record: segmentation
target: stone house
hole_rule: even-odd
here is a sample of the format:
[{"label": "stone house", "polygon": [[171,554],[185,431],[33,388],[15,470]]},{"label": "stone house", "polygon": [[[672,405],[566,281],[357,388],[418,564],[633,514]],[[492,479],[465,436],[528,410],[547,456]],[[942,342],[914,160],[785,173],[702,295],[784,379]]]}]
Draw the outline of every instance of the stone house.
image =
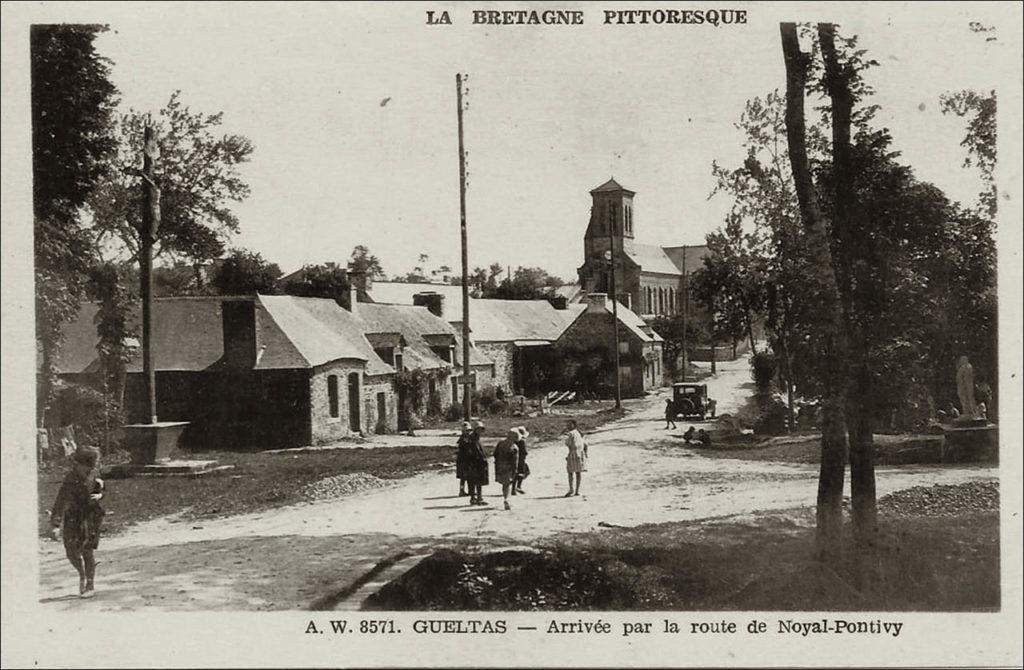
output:
[{"label": "stone house", "polygon": [[536,349],[549,348],[560,337],[575,315],[571,310],[558,310],[546,300],[518,300],[474,299],[470,306],[470,334],[475,347],[494,364],[494,385],[512,393],[522,393],[525,389],[525,370],[530,358],[530,352]]},{"label": "stone house", "polygon": [[[395,370],[375,353],[356,319],[332,300],[263,295],[248,297],[184,297],[156,299],[153,308],[153,349],[156,381],[157,413],[160,419],[191,422],[183,436],[184,445],[191,448],[263,449],[323,443],[360,433],[397,429],[397,412],[393,391]],[[57,353],[56,364],[61,378],[69,382],[94,383],[99,371],[96,349],[96,304],[85,304],[64,330],[64,343]],[[147,412],[141,368],[141,353],[136,349],[127,366],[125,404],[129,421],[143,420]],[[137,325],[140,311],[137,306],[130,319]]]},{"label": "stone house", "polygon": [[[609,343],[614,341],[616,323],[611,302],[605,294],[590,294],[583,304],[572,305],[569,311],[576,316],[553,344],[555,358],[561,362],[559,383],[562,388],[574,388],[608,394],[614,387],[614,351],[609,357]],[[638,397],[662,385],[663,381],[663,339],[640,317],[621,304],[617,308],[619,348],[619,375],[622,394],[627,397]],[[591,362],[596,353],[599,357],[595,364]],[[590,367],[584,375],[582,367]]]},{"label": "stone house", "polygon": [[[398,425],[400,430],[407,429],[410,415],[443,411],[461,398],[460,377],[462,373],[460,339],[452,326],[423,306],[394,305],[356,302],[354,313],[376,354],[396,370],[396,404],[398,408]],[[470,367],[479,382],[490,385],[494,365],[471,347],[470,354]],[[410,388],[409,383],[418,384],[417,388]]]}]

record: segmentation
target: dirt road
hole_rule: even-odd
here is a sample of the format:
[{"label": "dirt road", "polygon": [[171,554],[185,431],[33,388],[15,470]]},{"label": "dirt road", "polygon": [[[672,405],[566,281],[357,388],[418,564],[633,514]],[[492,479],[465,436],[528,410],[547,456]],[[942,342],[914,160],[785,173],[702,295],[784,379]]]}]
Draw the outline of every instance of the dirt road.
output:
[{"label": "dirt road", "polygon": [[[165,609],[306,609],[326,592],[343,592],[378,563],[420,553],[455,540],[491,545],[526,544],[561,533],[590,531],[608,526],[732,517],[809,505],[815,499],[817,468],[809,466],[705,458],[683,445],[679,436],[688,424],[679,423],[679,430],[665,431],[662,416],[664,395],[628,402],[629,415],[589,435],[590,457],[580,496],[566,499],[565,449],[559,442],[533,446],[528,457],[533,474],[524,485],[527,495],[512,498],[512,511],[501,510],[500,487],[493,484],[484,491],[489,507],[471,507],[459,496],[453,472],[425,474],[339,500],[280,508],[268,512],[189,523],[165,517],[102,540],[97,597],[86,602],[69,596],[77,581],[56,543],[43,541],[41,573],[43,601],[64,608],[132,609],[143,606]],[[878,496],[910,486],[994,479],[996,468],[919,466],[878,469]],[[719,400],[719,412],[734,412],[749,394],[746,361],[720,364],[718,379],[709,380],[710,394]],[[500,436],[487,437],[488,448]]]}]

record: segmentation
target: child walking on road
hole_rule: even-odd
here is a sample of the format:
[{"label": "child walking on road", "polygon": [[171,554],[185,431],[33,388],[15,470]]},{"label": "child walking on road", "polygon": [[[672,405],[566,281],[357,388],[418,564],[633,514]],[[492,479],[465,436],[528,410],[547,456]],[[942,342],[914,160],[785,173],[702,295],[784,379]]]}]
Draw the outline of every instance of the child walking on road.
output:
[{"label": "child walking on road", "polygon": [[665,416],[666,424],[665,428],[666,430],[670,428],[676,429],[675,419],[676,417],[676,412],[674,404],[671,399],[666,399]]},{"label": "child walking on road", "polygon": [[495,462],[495,480],[501,484],[505,510],[510,510],[509,496],[511,489],[515,486],[518,473],[519,453],[517,445],[520,435],[516,428],[510,428],[507,433],[506,437],[497,444],[493,454]]},{"label": "child walking on road", "polygon": [[[586,471],[587,449],[588,449],[586,441],[578,429],[575,421],[571,419],[566,422],[568,430],[565,441],[568,451],[566,459],[569,487],[569,491],[563,497],[579,496],[582,472]],[[575,479],[575,491],[573,487],[573,479]]]},{"label": "child walking on road", "polygon": [[520,426],[516,429],[518,432],[519,438],[516,443],[519,452],[518,457],[517,477],[512,491],[512,495],[521,494],[525,493],[522,487],[522,483],[530,475],[530,470],[526,460],[527,455],[526,438],[530,436],[525,426]]},{"label": "child walking on road", "polygon": [[50,514],[50,520],[54,539],[62,538],[67,557],[79,575],[79,596],[87,599],[93,595],[96,563],[94,553],[98,545],[101,522],[105,512],[99,503],[103,496],[104,482],[96,475],[100,453],[96,448],[84,447],[76,450],[72,457],[72,467],[64,479]]},{"label": "child walking on road", "polygon": [[469,453],[467,473],[467,481],[470,491],[470,505],[487,505],[482,496],[482,487],[489,483],[488,461],[480,441],[485,429],[483,421],[476,421],[469,439]]}]

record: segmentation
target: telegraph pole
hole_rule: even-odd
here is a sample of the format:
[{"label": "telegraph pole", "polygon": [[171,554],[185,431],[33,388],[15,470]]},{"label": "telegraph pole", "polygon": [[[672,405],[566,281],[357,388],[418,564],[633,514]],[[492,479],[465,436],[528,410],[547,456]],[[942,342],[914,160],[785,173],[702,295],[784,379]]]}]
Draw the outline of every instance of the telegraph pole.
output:
[{"label": "telegraph pole", "polygon": [[682,263],[682,298],[681,302],[682,314],[682,372],[680,381],[686,382],[688,364],[687,345],[687,319],[688,297],[688,282],[686,264],[686,246],[683,244]]},{"label": "telegraph pole", "polygon": [[462,358],[463,386],[463,412],[464,420],[470,420],[472,407],[471,398],[469,319],[468,251],[467,234],[466,209],[466,169],[463,122],[463,77],[461,73],[456,73],[457,94],[458,144],[459,156],[461,257],[462,271],[462,336],[463,354]]},{"label": "telegraph pole", "polygon": [[609,252],[610,270],[610,290],[612,302],[613,324],[615,398],[615,409],[621,409],[620,355],[619,350],[619,333],[617,311],[616,279],[615,274],[616,266],[615,243],[616,207],[612,206],[610,210],[610,232],[609,236],[610,248]]}]

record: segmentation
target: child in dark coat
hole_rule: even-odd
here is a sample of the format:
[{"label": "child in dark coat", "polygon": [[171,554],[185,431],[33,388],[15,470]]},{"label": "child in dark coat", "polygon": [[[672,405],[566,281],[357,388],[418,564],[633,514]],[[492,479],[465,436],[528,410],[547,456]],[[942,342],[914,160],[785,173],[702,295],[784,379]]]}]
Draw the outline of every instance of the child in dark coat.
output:
[{"label": "child in dark coat", "polygon": [[676,411],[674,403],[671,399],[666,399],[665,414],[665,418],[666,424],[665,428],[666,430],[670,428],[676,429],[675,419],[676,417]]}]

